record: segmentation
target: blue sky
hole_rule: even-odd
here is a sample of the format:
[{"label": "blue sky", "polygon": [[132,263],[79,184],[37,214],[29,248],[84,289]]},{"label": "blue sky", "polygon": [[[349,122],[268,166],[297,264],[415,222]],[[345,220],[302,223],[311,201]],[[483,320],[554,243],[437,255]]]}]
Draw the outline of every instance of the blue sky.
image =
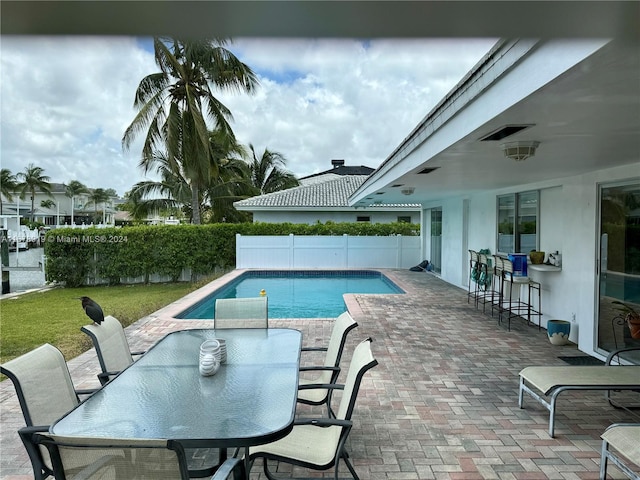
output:
[{"label": "blue sky", "polygon": [[[228,47],[258,74],[261,88],[252,96],[219,92],[218,97],[233,113],[232,127],[241,143],[254,145],[259,153],[266,147],[284,154],[289,169],[299,177],[329,169],[332,159],[340,158],[350,165],[365,165],[376,168],[409,132],[493,45],[493,39],[425,40],[391,40],[237,39]],[[142,145],[138,142],[125,152],[121,147],[122,135],[134,116],[133,101],[136,87],[143,77],[156,71],[150,39],[83,37],[4,37],[0,45],[1,147],[2,167],[17,173],[31,163],[41,166],[54,182],[80,181],[92,188],[113,188],[121,195],[144,177],[138,165]]]}]

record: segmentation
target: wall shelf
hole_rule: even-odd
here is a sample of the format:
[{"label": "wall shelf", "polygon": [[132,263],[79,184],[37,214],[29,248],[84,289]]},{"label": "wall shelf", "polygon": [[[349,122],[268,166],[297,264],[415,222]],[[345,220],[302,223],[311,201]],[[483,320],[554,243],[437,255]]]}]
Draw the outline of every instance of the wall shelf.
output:
[{"label": "wall shelf", "polygon": [[545,272],[560,272],[563,268],[552,265],[540,264],[530,264],[526,267],[531,270]]}]

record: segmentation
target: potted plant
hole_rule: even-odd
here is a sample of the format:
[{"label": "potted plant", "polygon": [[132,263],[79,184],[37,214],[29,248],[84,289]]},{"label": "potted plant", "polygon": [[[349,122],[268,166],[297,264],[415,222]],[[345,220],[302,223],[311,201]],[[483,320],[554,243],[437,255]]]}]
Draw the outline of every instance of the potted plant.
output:
[{"label": "potted plant", "polygon": [[546,252],[542,251],[531,250],[529,253],[529,257],[532,264],[534,264],[538,265],[543,263],[544,261],[545,253]]},{"label": "potted plant", "polygon": [[636,339],[640,339],[640,312],[636,311],[634,307],[626,303],[616,300],[615,299],[612,303],[615,309],[621,312],[621,314],[625,319],[628,325],[632,338]]}]

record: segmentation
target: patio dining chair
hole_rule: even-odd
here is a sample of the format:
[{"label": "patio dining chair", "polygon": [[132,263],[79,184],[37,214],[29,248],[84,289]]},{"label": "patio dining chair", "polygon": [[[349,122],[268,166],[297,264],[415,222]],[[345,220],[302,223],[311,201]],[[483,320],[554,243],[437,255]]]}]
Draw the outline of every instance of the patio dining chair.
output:
[{"label": "patio dining chair", "polygon": [[124,330],[120,322],[114,317],[109,315],[105,317],[103,322],[99,325],[92,324],[81,327],[81,331],[90,337],[96,352],[101,368],[101,372],[97,375],[102,385],[106,384],[111,378],[130,365],[134,360],[134,356],[143,355],[143,351],[135,352],[131,352]]},{"label": "patio dining chair", "polygon": [[[46,429],[51,424],[79,404],[79,395],[87,395],[92,393],[96,390],[75,390],[65,359],[61,352],[55,347],[49,344],[45,344],[37,348],[5,363],[0,366],[0,372],[8,377],[13,383],[27,427],[37,426]],[[30,459],[36,480],[42,480],[52,475],[52,466],[46,449],[41,449],[28,442],[20,435]]]},{"label": "patio dining chair", "polygon": [[243,328],[268,328],[268,300],[266,296],[261,297],[241,298],[217,299],[215,303],[214,324],[214,329]]},{"label": "patio dining chair", "polygon": [[273,460],[316,470],[326,470],[334,466],[334,478],[338,480],[338,466],[340,459],[344,461],[354,479],[359,478],[350,460],[345,444],[353,424],[351,420],[362,379],[366,372],[378,364],[371,351],[371,339],[367,339],[358,345],[354,350],[344,385],[333,384],[330,388],[343,390],[336,418],[299,418],[295,420],[293,428],[287,436],[274,442],[249,448],[249,457],[251,464],[258,458],[262,458],[264,471],[269,480],[277,479],[268,467],[268,461]]},{"label": "patio dining chair", "polygon": [[[80,329],[91,338],[97,354],[101,368],[98,378],[103,386],[112,378],[134,362],[134,356],[141,356],[145,351],[131,352],[123,327],[115,317],[108,315],[100,325],[85,325]],[[187,449],[187,456],[190,461],[189,470],[192,477],[205,477],[211,474],[227,457],[226,450],[206,449]]]},{"label": "patio dining chair", "polygon": [[[34,445],[45,446],[49,451],[56,480],[107,479],[124,480],[186,480],[190,479],[185,452],[180,442],[169,440],[123,439],[72,437],[57,436],[42,432],[32,428],[22,433]],[[232,478],[238,480],[246,478],[244,463],[241,459],[231,458],[222,463],[210,480],[220,480]]]},{"label": "patio dining chair", "polygon": [[299,383],[298,402],[309,405],[327,405],[329,416],[335,416],[330,405],[332,389],[328,388],[318,388],[317,385],[331,385],[337,382],[340,371],[340,362],[348,334],[359,325],[346,310],[335,321],[329,341],[326,347],[303,347],[301,351],[314,352],[325,352],[323,366],[306,366],[300,367],[300,372],[313,372],[317,374],[312,378],[308,377],[300,378]]}]

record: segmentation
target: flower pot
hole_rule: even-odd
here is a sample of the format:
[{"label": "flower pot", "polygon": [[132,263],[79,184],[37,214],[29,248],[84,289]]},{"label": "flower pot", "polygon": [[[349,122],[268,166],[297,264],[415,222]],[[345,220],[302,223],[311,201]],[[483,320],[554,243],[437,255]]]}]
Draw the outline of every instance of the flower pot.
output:
[{"label": "flower pot", "polygon": [[640,339],[640,315],[631,313],[629,313],[626,317],[630,332],[633,339]]},{"label": "flower pot", "polygon": [[542,264],[544,260],[545,255],[545,251],[531,251],[529,254],[530,260],[532,264]]},{"label": "flower pot", "polygon": [[557,346],[566,345],[569,341],[569,336],[571,328],[571,324],[569,321],[561,320],[548,320],[547,325],[547,334],[550,342],[554,345],[559,345]]}]

